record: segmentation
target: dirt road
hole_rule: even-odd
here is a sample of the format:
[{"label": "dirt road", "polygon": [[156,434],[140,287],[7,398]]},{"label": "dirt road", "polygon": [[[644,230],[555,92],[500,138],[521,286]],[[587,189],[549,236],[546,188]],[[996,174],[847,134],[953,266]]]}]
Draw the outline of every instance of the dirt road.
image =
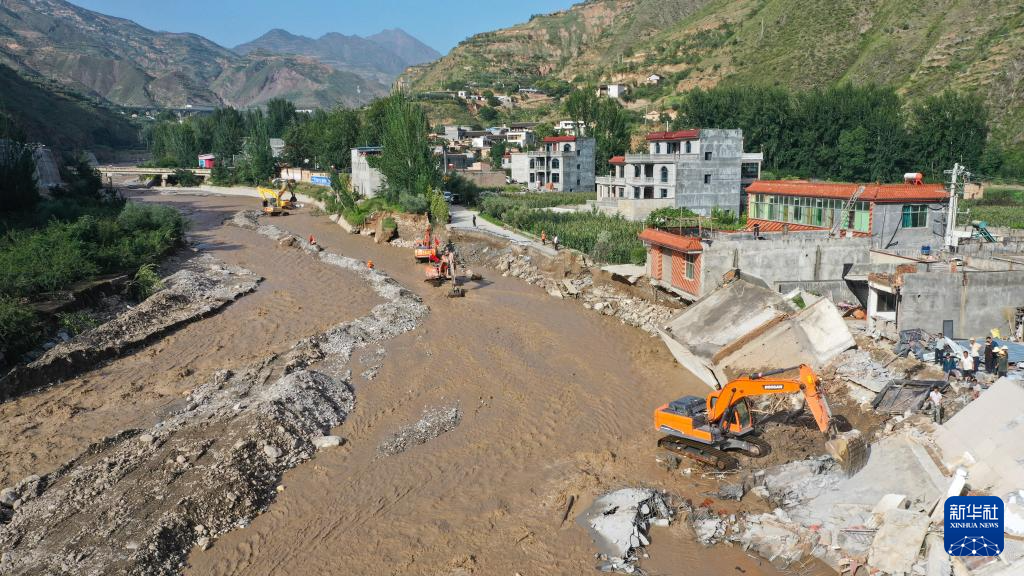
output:
[{"label": "dirt road", "polygon": [[[590,574],[595,563],[587,534],[570,520],[599,492],[628,485],[650,485],[698,500],[708,485],[655,466],[650,412],[660,403],[687,393],[703,393],[702,385],[677,365],[656,339],[570,301],[553,299],[542,290],[488,270],[463,299],[450,299],[426,283],[409,250],[374,244],[365,237],[349,236],[327,219],[299,212],[272,222],[304,238],[312,233],[329,251],[374,262],[382,270],[423,297],[431,312],[416,330],[389,341],[383,366],[371,381],[358,375],[374,358],[353,359],[356,408],[335,432],[348,440],[344,446],[324,451],[285,475],[276,502],[247,527],[221,536],[208,551],[192,551],[190,574]],[[237,209],[254,207],[252,199],[150,195],[144,201],[171,202],[191,213],[200,245],[231,264],[242,265],[267,278],[257,292],[143,350],[72,381],[0,406],[0,419],[17,432],[0,439],[0,450],[8,479],[53,468],[95,439],[140,421],[153,421],[213,369],[233,366],[288,347],[294,340],[365,312],[377,300],[354,276],[277,247],[249,231],[218,225]],[[701,549],[682,526],[655,530],[652,574],[778,574],[734,548]],[[382,456],[377,447],[398,429],[419,419],[425,409],[456,405],[462,409],[462,423],[452,431],[398,455]],[[569,521],[561,522],[569,496],[578,498]]]}]

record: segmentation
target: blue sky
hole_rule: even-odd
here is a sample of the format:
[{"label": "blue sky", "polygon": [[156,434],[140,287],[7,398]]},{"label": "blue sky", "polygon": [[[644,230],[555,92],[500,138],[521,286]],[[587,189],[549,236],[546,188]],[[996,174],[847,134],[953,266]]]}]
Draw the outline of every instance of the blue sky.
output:
[{"label": "blue sky", "polygon": [[553,12],[572,5],[574,0],[377,0],[69,0],[75,4],[105,14],[129,19],[153,30],[197,33],[229,48],[256,38],[272,28],[282,28],[296,34],[317,37],[328,32],[369,35],[386,28],[401,28],[444,54],[460,41],[476,33],[493,30],[526,21],[533,14]]}]

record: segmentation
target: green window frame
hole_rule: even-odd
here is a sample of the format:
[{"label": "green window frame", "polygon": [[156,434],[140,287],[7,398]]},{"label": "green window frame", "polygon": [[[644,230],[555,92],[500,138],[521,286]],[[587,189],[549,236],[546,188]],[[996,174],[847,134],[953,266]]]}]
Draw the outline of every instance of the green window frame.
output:
[{"label": "green window frame", "polygon": [[902,207],[902,220],[901,224],[903,228],[922,228],[927,226],[928,222],[928,205],[911,205],[909,204]]}]

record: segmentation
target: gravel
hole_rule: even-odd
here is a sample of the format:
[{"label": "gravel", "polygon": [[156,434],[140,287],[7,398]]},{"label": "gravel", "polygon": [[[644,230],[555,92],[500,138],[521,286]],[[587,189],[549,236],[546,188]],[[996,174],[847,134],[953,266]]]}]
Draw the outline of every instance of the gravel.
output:
[{"label": "gravel", "polygon": [[405,451],[417,445],[421,445],[434,438],[457,427],[461,420],[461,412],[458,406],[454,405],[446,408],[434,408],[426,410],[422,418],[414,424],[404,427],[381,444],[378,448],[378,452],[385,455],[394,455]]}]

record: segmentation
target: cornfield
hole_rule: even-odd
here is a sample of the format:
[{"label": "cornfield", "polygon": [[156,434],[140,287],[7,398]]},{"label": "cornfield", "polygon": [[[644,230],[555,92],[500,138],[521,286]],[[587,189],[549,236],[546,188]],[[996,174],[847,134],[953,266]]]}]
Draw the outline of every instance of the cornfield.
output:
[{"label": "cornfield", "polygon": [[530,207],[524,202],[517,201],[518,197],[491,196],[483,201],[482,208],[486,216],[536,236],[545,231],[549,239],[557,235],[561,245],[587,253],[598,261],[617,264],[625,263],[642,264],[646,256],[645,248],[637,236],[644,228],[643,223],[630,221],[618,216],[613,217],[593,212],[558,213]]}]

